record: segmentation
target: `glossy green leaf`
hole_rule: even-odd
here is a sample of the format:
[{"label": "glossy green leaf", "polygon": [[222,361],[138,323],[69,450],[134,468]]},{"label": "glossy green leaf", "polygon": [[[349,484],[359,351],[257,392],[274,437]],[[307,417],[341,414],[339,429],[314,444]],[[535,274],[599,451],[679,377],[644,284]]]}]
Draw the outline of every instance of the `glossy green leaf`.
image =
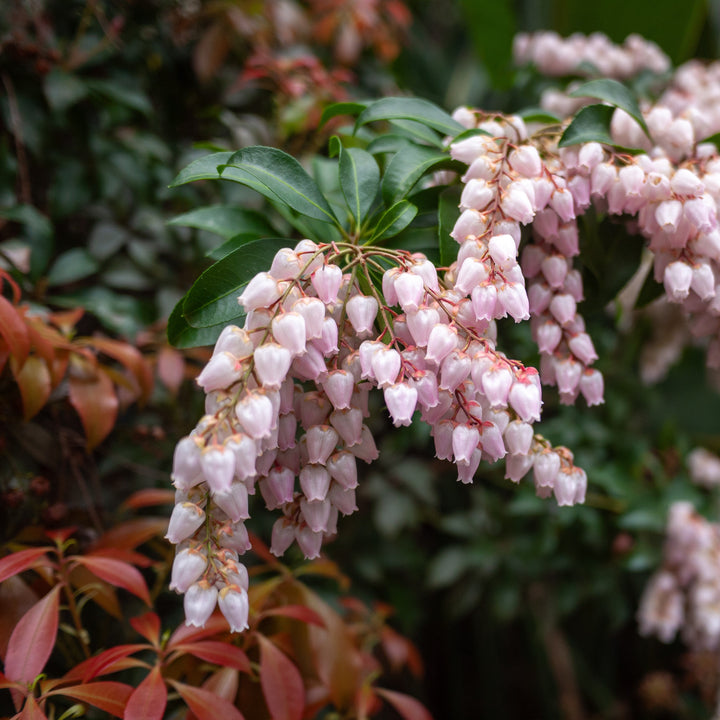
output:
[{"label": "glossy green leaf", "polygon": [[258,240],[267,233],[240,233],[225,242],[219,246],[206,253],[206,256],[216,261],[222,259],[236,250],[249,242]]},{"label": "glossy green leaf", "polygon": [[420,179],[429,171],[444,163],[449,163],[451,160],[448,154],[439,152],[437,150],[412,144],[402,149],[390,160],[383,177],[381,189],[383,198],[388,206],[406,196]]},{"label": "glossy green leaf", "polygon": [[300,214],[323,222],[337,224],[337,220],[323,195],[315,182],[295,158],[276,148],[260,146],[251,146],[242,149],[233,154],[221,171],[223,178],[226,171],[236,169],[251,176],[256,181],[251,186],[265,196],[272,200],[279,200]]},{"label": "glossy green leaf", "polygon": [[335,103],[325,108],[321,116],[320,123],[321,128],[326,122],[334,117],[345,115],[358,115],[366,108],[368,103],[357,101],[355,102],[343,102]]},{"label": "glossy green leaf", "polygon": [[242,233],[255,233],[259,235],[274,235],[277,231],[273,229],[262,213],[233,206],[221,205],[200,208],[186,213],[169,220],[167,225],[191,227],[217,234],[228,240]]},{"label": "glossy green leaf", "polygon": [[74,248],[65,252],[59,256],[51,268],[48,274],[47,281],[50,286],[66,284],[77,281],[95,273],[98,269],[98,263],[89,253],[85,248]]},{"label": "glossy green leaf", "polygon": [[[167,325],[167,335],[169,343],[180,349],[213,345],[221,333],[225,323],[209,327],[197,328],[191,327],[183,316],[181,300],[176,306],[169,317]],[[238,320],[240,321],[243,316],[239,313]]]},{"label": "glossy green leaf", "polygon": [[557,124],[562,122],[561,118],[552,113],[541,108],[527,108],[518,112],[517,115],[523,119],[527,123]]},{"label": "glossy green leaf", "polygon": [[424,124],[411,120],[397,119],[390,121],[391,126],[399,129],[402,136],[406,136],[415,140],[420,140],[438,148],[443,148],[443,138],[435,131]]},{"label": "glossy green leaf", "polygon": [[410,224],[415,217],[418,211],[416,206],[406,200],[401,200],[389,208],[382,214],[373,230],[368,244],[374,243],[398,234]]},{"label": "glossy green leaf", "polygon": [[464,127],[457,122],[447,113],[438,106],[424,99],[399,97],[391,97],[381,99],[372,103],[361,112],[356,122],[356,128],[368,123],[377,121],[402,119],[415,121],[449,135],[456,135],[464,130]]},{"label": "glossy green leaf", "polygon": [[649,136],[649,132],[635,97],[631,91],[623,84],[615,80],[607,78],[588,81],[568,94],[575,98],[589,97],[596,98],[608,102],[612,105],[625,111],[639,124],[645,133]]},{"label": "glossy green leaf", "polygon": [[408,146],[411,142],[406,136],[393,133],[384,133],[370,142],[367,147],[367,151],[374,155],[393,152],[394,153]]},{"label": "glossy green leaf", "polygon": [[340,186],[350,212],[358,226],[363,222],[377,196],[380,185],[380,170],[373,156],[369,153],[358,148],[340,148],[339,174]]},{"label": "glossy green leaf", "polygon": [[248,173],[237,168],[225,167],[221,175],[219,168],[225,166],[234,153],[230,151],[222,151],[201,157],[191,163],[180,171],[169,187],[176,187],[193,181],[212,179],[219,179],[230,180],[247,185],[259,191],[261,184],[256,178]]},{"label": "glossy green leaf", "polygon": [[214,264],[202,273],[185,296],[182,306],[183,316],[192,327],[207,327],[231,321],[243,313],[236,299],[249,281],[258,273],[268,269],[276,252],[280,249],[295,244],[292,240],[273,238],[264,238],[247,243]]},{"label": "glossy green leaf", "polygon": [[459,207],[461,188],[458,184],[445,189],[440,196],[438,210],[438,241],[441,266],[448,267],[457,257],[459,245],[450,234],[460,214]]},{"label": "glossy green leaf", "polygon": [[576,115],[564,132],[558,144],[562,147],[594,141],[612,145],[613,141],[610,135],[610,124],[615,108],[608,105],[594,104],[582,108]]}]

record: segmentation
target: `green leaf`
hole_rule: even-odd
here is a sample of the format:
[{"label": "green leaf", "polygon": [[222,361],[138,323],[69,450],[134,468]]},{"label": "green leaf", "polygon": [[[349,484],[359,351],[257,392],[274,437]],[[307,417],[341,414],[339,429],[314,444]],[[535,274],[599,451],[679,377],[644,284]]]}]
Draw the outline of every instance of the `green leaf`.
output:
[{"label": "green leaf", "polygon": [[390,121],[390,125],[400,129],[402,136],[406,136],[413,139],[418,139],[435,147],[439,148],[443,148],[443,139],[432,129],[427,127],[425,124],[410,120],[397,119]]},{"label": "green leaf", "polygon": [[174,346],[181,349],[210,345],[214,344],[222,331],[225,323],[214,326],[199,328],[194,328],[188,324],[182,313],[182,301],[176,305],[168,320],[167,327],[167,333],[168,341]]},{"label": "green leaf", "polygon": [[394,153],[409,145],[412,142],[405,136],[392,133],[386,133],[372,140],[367,147],[367,151],[374,155],[393,152]]},{"label": "green leaf", "polygon": [[562,119],[551,113],[541,108],[527,108],[518,112],[517,115],[523,119],[527,123],[557,124],[562,122]]},{"label": "green leaf", "polygon": [[206,253],[206,256],[214,260],[220,260],[249,242],[261,239],[264,234],[252,233],[240,233],[222,244]]},{"label": "green leaf", "polygon": [[272,200],[279,200],[300,214],[328,223],[337,224],[337,221],[328,203],[315,182],[295,158],[276,148],[260,146],[252,146],[242,149],[233,154],[221,170],[223,177],[226,169],[237,169],[250,175],[256,180],[251,186],[262,194]]},{"label": "green leaf", "polygon": [[0,210],[0,217],[23,225],[26,238],[31,248],[30,265],[30,276],[34,279],[44,272],[48,265],[53,252],[54,242],[54,236],[53,227],[49,219],[31,205],[19,205],[14,207]]},{"label": "green leaf", "polygon": [[448,135],[456,135],[465,129],[446,112],[436,105],[426,100],[416,98],[391,97],[378,100],[367,106],[360,114],[356,122],[356,128],[371,122],[386,120],[406,119],[418,122]]},{"label": "green leaf", "polygon": [[561,147],[594,141],[610,145],[614,144],[609,130],[612,117],[615,110],[613,106],[598,104],[594,104],[582,108],[573,119],[564,132],[558,144]]},{"label": "green leaf", "polygon": [[575,98],[591,97],[606,101],[628,113],[641,127],[649,138],[649,132],[635,97],[631,91],[623,84],[613,79],[603,78],[589,81],[568,94]]},{"label": "green leaf", "polygon": [[267,221],[264,214],[259,212],[226,205],[215,205],[194,210],[183,214],[168,221],[167,225],[191,227],[214,233],[228,240],[242,233],[251,233],[259,235],[273,235],[277,233]]},{"label": "green leaf", "polygon": [[357,101],[355,102],[343,102],[335,103],[325,108],[321,116],[320,123],[320,128],[329,120],[334,117],[344,115],[350,115],[354,116],[359,114],[366,108],[368,103]]},{"label": "green leaf", "polygon": [[230,180],[248,185],[257,191],[261,184],[252,175],[237,168],[225,167],[221,175],[219,168],[225,166],[234,153],[230,151],[223,151],[204,156],[192,162],[180,171],[169,187],[175,187],[198,180],[217,179]]},{"label": "green leaf", "polygon": [[59,256],[49,271],[47,279],[48,285],[53,286],[67,284],[79,280],[95,273],[98,268],[98,263],[89,253],[85,248],[74,248],[65,252]]},{"label": "green leaf", "polygon": [[398,234],[412,222],[418,211],[416,206],[406,200],[401,200],[389,208],[382,214],[372,232],[372,235],[366,244],[371,244]]},{"label": "green leaf", "polygon": [[458,184],[445,189],[440,195],[438,211],[438,241],[441,265],[446,267],[456,260],[459,247],[458,243],[452,238],[450,234],[460,214],[459,207],[461,188]]},{"label": "green leaf", "polygon": [[182,300],[182,314],[188,324],[194,327],[208,327],[222,323],[226,323],[244,314],[238,303],[237,298],[251,279],[258,273],[268,269],[276,252],[281,248],[291,246],[294,242],[286,239],[264,238],[247,243],[214,264],[202,273]]},{"label": "green leaf", "polygon": [[449,163],[451,159],[448,154],[439,152],[434,149],[416,145],[409,145],[399,151],[390,161],[385,171],[381,189],[383,198],[386,204],[390,205],[406,196],[422,176],[430,170],[443,163]]},{"label": "green leaf", "polygon": [[151,102],[145,94],[138,90],[136,85],[131,85],[115,80],[105,80],[94,79],[86,81],[86,85],[90,90],[102,95],[122,105],[138,111],[146,116],[150,116],[153,110]]},{"label": "green leaf", "polygon": [[83,98],[87,95],[87,88],[84,83],[77,78],[74,74],[68,73],[56,66],[46,75],[43,84],[44,93],[52,110],[62,112]]},{"label": "green leaf", "polygon": [[344,149],[340,147],[339,176],[341,190],[357,226],[361,225],[375,200],[380,186],[380,171],[376,161],[371,154],[358,148],[350,148]]}]

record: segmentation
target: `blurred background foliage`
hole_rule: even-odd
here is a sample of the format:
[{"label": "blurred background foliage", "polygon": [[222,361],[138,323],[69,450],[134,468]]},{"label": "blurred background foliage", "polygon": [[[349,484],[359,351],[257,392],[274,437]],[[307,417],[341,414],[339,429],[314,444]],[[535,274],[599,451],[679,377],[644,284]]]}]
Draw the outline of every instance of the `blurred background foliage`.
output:
[{"label": "blurred background foliage", "polygon": [[[81,420],[67,411],[67,390],[60,385],[33,421],[21,423],[22,411],[9,366],[0,377],[0,526],[6,542],[33,525],[77,525],[92,533],[128,493],[146,487],[165,487],[174,441],[189,430],[200,413],[200,395],[190,383],[204,358],[203,350],[178,352],[164,342],[164,324],[176,301],[211,260],[208,255],[229,237],[222,228],[167,223],[180,214],[210,203],[263,210],[256,196],[230,183],[167,187],[179,168],[209,149],[227,150],[258,143],[276,145],[303,158],[323,151],[334,126],[317,128],[321,111],[329,101],[403,93],[425,97],[451,109],[460,104],[511,110],[534,106],[543,83],[531,70],[511,68],[512,37],[518,30],[601,31],[620,42],[632,31],[656,41],[677,64],[693,57],[716,58],[720,49],[720,14],[708,0],[637,2],[432,0],[8,0],[0,12],[0,265],[13,274],[32,313],[85,308],[72,333],[118,337],[139,347],[159,381],[148,403],[125,412],[108,438],[92,453],[85,452]],[[598,409],[562,407],[546,392],[543,430],[552,441],[570,446],[589,475],[590,489],[585,507],[560,509],[535,497],[531,487],[511,487],[496,470],[482,469],[473,487],[458,486],[449,466],[434,459],[421,427],[385,434],[382,411],[373,414],[381,439],[381,460],[366,473],[359,499],[361,512],[341,523],[339,538],[327,548],[362,598],[390,603],[396,627],[419,644],[426,678],[396,677],[396,686],[424,700],[436,717],[627,718],[704,717],[717,692],[716,660],[638,637],[634,615],[644,582],[659,560],[667,506],[681,497],[716,519],[719,498],[689,484],[683,457],[698,444],[720,451],[720,404],[698,354],[691,350],[655,385],[640,382],[643,355],[657,324],[647,312],[631,317],[606,311],[609,298],[630,278],[622,259],[636,240],[624,237],[586,277],[585,316],[606,378],[606,404]],[[31,451],[37,432],[63,426],[64,443],[43,458]],[[500,327],[516,357],[535,362],[529,337],[510,325]],[[595,239],[607,250],[619,230],[601,223]]]}]

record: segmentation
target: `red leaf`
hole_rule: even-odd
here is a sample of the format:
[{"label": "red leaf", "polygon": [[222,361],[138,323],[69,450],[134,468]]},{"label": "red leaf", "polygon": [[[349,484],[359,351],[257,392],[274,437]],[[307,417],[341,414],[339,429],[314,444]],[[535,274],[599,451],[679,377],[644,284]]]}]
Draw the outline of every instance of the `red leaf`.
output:
[{"label": "red leaf", "polygon": [[28,696],[22,711],[15,716],[12,720],[47,720],[47,717],[40,708],[33,696]]},{"label": "red leaf", "polygon": [[286,605],[263,611],[262,617],[273,616],[282,616],[296,619],[306,624],[312,624],[321,627],[325,627],[325,623],[319,614],[310,608],[302,605]]},{"label": "red leaf", "polygon": [[168,523],[167,518],[146,517],[124,522],[114,527],[102,535],[94,546],[95,551],[102,548],[121,548],[132,549],[157,536],[163,537],[167,531]]},{"label": "red leaf", "polygon": [[167,703],[167,689],[159,667],[156,665],[132,693],[126,705],[123,717],[127,720],[162,720]]},{"label": "red leaf", "polygon": [[144,601],[147,605],[151,604],[149,593],[144,579],[139,571],[131,565],[115,559],[87,555],[73,557],[73,561],[84,566],[99,578],[111,584],[129,591]]},{"label": "red leaf", "polygon": [[91,551],[88,555],[95,557],[109,558],[121,561],[139,567],[147,568],[153,565],[153,560],[140,553],[129,550],[118,548],[102,548]]},{"label": "red leaf", "polygon": [[389,703],[405,720],[434,720],[429,712],[419,701],[412,697],[398,692],[380,688],[375,688],[376,693]]},{"label": "red leaf", "polygon": [[50,691],[46,695],[63,695],[98,708],[117,717],[122,717],[124,710],[133,691],[132,687],[123,683],[108,681],[101,681],[93,683],[71,686]]},{"label": "red leaf", "polygon": [[15,357],[20,366],[25,362],[30,350],[30,337],[25,323],[23,317],[16,306],[11,303],[7,298],[0,294],[0,334],[4,339],[9,347],[11,355]]},{"label": "red leaf", "polygon": [[244,720],[244,716],[232,703],[208,690],[194,687],[169,679],[168,681],[179,694],[193,713],[197,716],[198,720],[216,720],[220,718],[224,720]]},{"label": "red leaf", "polygon": [[21,692],[27,693],[27,688],[19,684],[14,681],[9,680],[4,674],[0,672],[0,689],[8,689],[12,688]]},{"label": "red leaf", "polygon": [[210,676],[202,685],[203,688],[222,698],[232,703],[235,699],[238,691],[239,683],[239,675],[238,671],[232,668],[221,668]]},{"label": "red leaf", "polygon": [[151,506],[166,505],[173,505],[175,502],[175,491],[167,489],[147,488],[134,493],[123,502],[123,507],[131,509],[137,509]]},{"label": "red leaf", "polygon": [[216,635],[227,634],[228,628],[227,622],[223,616],[219,613],[214,613],[206,623],[204,628],[200,628],[183,624],[178,627],[173,633],[166,646],[168,651],[174,650],[176,646],[193,642],[198,640]]},{"label": "red leaf", "polygon": [[160,640],[160,633],[161,625],[159,617],[153,612],[148,612],[143,615],[131,618],[129,622],[134,629],[154,646],[159,646]]},{"label": "red leaf", "polygon": [[88,682],[94,678],[101,675],[116,671],[113,666],[117,661],[142,650],[147,650],[148,646],[144,644],[128,644],[112,647],[102,652],[95,656],[85,660],[70,670],[64,677],[64,681],[69,681],[82,680],[82,682]]},{"label": "red leaf", "polygon": [[247,656],[243,650],[227,642],[213,641],[209,640],[177,645],[173,649],[174,652],[185,653],[190,654],[201,659],[218,665],[236,669],[246,673],[251,673],[251,667]]},{"label": "red leaf", "polygon": [[5,663],[5,674],[9,679],[28,684],[41,673],[53,649],[58,629],[59,609],[59,596],[60,586],[58,585],[33,606],[19,621],[9,640]]},{"label": "red leaf", "polygon": [[147,399],[151,395],[153,384],[153,378],[150,366],[136,347],[125,342],[107,338],[93,337],[83,339],[82,342],[117,360],[135,377],[143,399]]},{"label": "red leaf", "polygon": [[28,421],[40,411],[47,401],[52,389],[51,376],[48,365],[44,359],[36,356],[28,357],[22,366],[15,359],[11,357],[11,367],[21,394],[23,409],[23,420]]},{"label": "red leaf", "polygon": [[303,682],[299,671],[295,664],[269,640],[261,635],[257,635],[260,646],[260,679],[264,697],[273,720],[301,720],[305,703]]},{"label": "red leaf", "polygon": [[[53,548],[48,547],[41,547],[37,548],[30,548],[15,552],[5,557],[0,560],[0,582],[1,582],[30,568],[37,563],[39,559]],[[50,564],[50,562],[47,558],[45,563]]]},{"label": "red leaf", "polygon": [[87,440],[87,447],[90,451],[99,444],[110,432],[115,424],[118,408],[118,399],[112,381],[105,373],[98,371],[91,377],[78,377],[71,374],[69,378],[69,396],[70,402],[80,416]]}]

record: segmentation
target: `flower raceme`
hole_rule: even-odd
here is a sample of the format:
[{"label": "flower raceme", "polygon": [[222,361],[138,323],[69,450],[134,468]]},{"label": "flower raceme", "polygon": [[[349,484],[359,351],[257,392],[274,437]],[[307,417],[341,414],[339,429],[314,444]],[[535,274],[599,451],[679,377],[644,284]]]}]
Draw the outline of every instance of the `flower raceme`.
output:
[{"label": "flower raceme", "polygon": [[[517,256],[519,224],[503,219],[499,209],[497,222],[486,222],[486,231],[461,237],[458,259],[440,279],[436,267],[420,253],[340,243],[325,245],[306,240],[278,252],[269,271],[254,276],[238,299],[246,313],[245,327],[227,326],[219,337],[212,356],[196,380],[206,394],[206,412],[193,431],[176,445],[172,475],[177,500],[166,537],[177,546],[170,587],[185,594],[186,622],[202,626],[218,603],[234,632],[248,627],[247,571],[239,557],[250,548],[247,527],[250,497],[259,493],[268,508],[282,513],[273,526],[271,552],[280,556],[295,541],[308,559],[319,555],[323,539],[336,533],[338,517],[356,511],[357,461],[372,462],[379,454],[367,423],[369,392],[380,390],[394,426],[409,426],[417,417],[430,425],[437,456],[455,462],[459,482],[471,482],[482,460],[492,463],[507,457],[507,477],[516,483],[534,467],[537,492],[563,505],[584,501],[586,478],[566,448],[555,449],[532,429],[542,410],[540,378],[536,370],[510,358],[496,347],[496,319],[509,315],[518,321],[530,318],[530,306]],[[578,382],[565,384],[565,395],[577,394]],[[601,387],[586,395],[591,403],[600,401]],[[372,281],[382,273],[381,290]],[[578,321],[567,317],[563,327]]]}]

